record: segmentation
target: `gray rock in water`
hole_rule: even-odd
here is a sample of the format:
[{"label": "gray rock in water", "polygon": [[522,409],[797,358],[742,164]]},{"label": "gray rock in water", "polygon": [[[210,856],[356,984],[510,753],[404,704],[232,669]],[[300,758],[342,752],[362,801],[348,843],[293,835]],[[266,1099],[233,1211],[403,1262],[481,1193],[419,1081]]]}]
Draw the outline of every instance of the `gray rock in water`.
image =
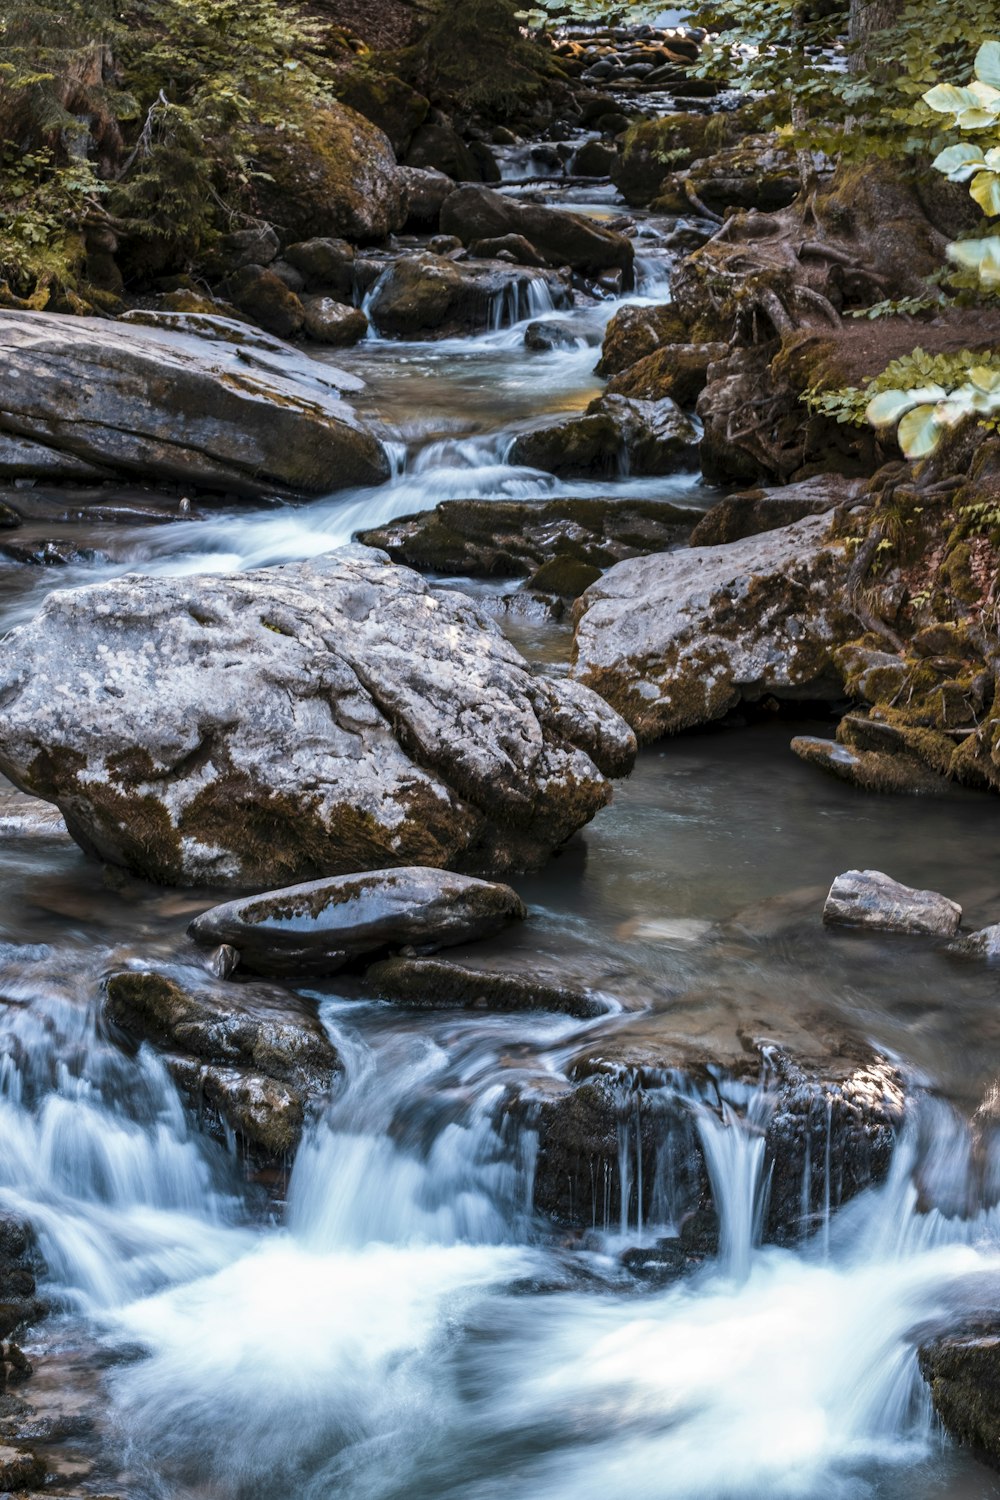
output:
[{"label": "gray rock in water", "polygon": [[[388,461],[382,445],[357,419],[339,392],[358,387],[358,382],[233,324],[230,337],[216,326],[228,320],[202,318],[197,338],[172,326],[156,326],[49,314],[0,311],[0,351],[6,372],[0,432],[35,444],[101,472],[172,481],[245,495],[325,493],[345,486],[378,483],[388,477]],[[56,472],[46,456],[39,472]]]},{"label": "gray rock in water", "polygon": [[972,1448],[978,1457],[1000,1470],[1000,1326],[995,1317],[985,1316],[971,1325],[928,1340],[919,1349],[920,1370],[929,1388],[936,1413],[949,1434],[959,1442]]},{"label": "gray rock in water", "polygon": [[994,959],[1000,958],[1000,924],[993,924],[960,938],[950,945],[949,951],[971,957]]},{"label": "gray rock in water", "polygon": [[260,888],[396,865],[445,865],[487,875],[537,866],[611,798],[607,778],[630,770],[636,742],[625,724],[599,697],[575,683],[536,676],[489,618],[466,596],[431,590],[417,575],[368,548],[348,547],[301,564],[224,577],[126,577],[92,587],[51,594],[36,618],[7,636],[0,651],[0,767],[21,789],[59,805],[76,840],[98,856],[160,882]]},{"label": "gray rock in water", "polygon": [[845,583],[850,560],[842,542],[828,539],[828,518],[819,516],[726,546],[701,547],[628,560],[612,568],[581,597],[576,635],[575,678],[597,690],[630,722],[641,742],[720,718],[740,703],[770,694],[784,699],[837,698],[844,691],[832,652],[859,628],[846,599]]},{"label": "gray rock in water", "polygon": [[522,901],[510,887],[428,867],[410,866],[309,882],[215,907],[195,918],[187,931],[201,946],[230,945],[239,953],[242,968],[271,975],[322,974],[337,972],[351,957],[409,946],[430,950],[470,941],[493,934],[509,921],[527,915]]},{"label": "gray rock in water", "polygon": [[568,983],[557,973],[537,971],[529,975],[488,965],[483,966],[446,959],[393,957],[370,966],[364,977],[380,997],[417,1009],[472,1008],[497,1012],[524,1011],[549,1011],[587,1018],[603,1015],[613,1008],[611,1002],[581,986]]},{"label": "gray rock in water", "polygon": [[607,395],[594,400],[583,415],[566,417],[520,435],[511,446],[510,462],[536,468],[563,476],[586,477],[615,474],[623,469],[634,475],[659,475],[697,466],[697,435],[694,427],[670,397],[654,401],[633,400],[619,395]]},{"label": "gray rock in water", "polygon": [[531,287],[546,285],[556,305],[568,306],[569,297],[565,287],[554,274],[494,261],[458,262],[427,252],[394,260],[382,273],[367,304],[372,323],[388,337],[446,336],[487,331],[506,308],[509,323],[529,312]]},{"label": "gray rock in water", "polygon": [[871,870],[852,870],[839,875],[833,882],[824,907],[823,919],[826,924],[900,933],[952,936],[957,932],[962,916],[962,908],[938,892],[914,889],[901,884],[882,872]]}]

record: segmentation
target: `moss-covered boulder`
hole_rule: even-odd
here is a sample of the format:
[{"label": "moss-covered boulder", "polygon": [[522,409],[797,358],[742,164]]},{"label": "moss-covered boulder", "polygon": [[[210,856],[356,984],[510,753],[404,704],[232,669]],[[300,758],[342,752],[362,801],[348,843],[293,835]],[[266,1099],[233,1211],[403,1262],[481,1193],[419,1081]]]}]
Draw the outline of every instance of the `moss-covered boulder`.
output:
[{"label": "moss-covered boulder", "polygon": [[397,156],[404,156],[415,131],[423,124],[430,108],[427,98],[402,80],[390,73],[361,64],[342,73],[337,77],[336,90],[341,102],[373,123],[388,139]]},{"label": "moss-covered boulder", "polygon": [[860,502],[864,494],[864,482],[834,474],[816,476],[798,483],[770,489],[759,488],[729,495],[709,509],[695,527],[690,538],[690,546],[718,546],[787,526],[809,515],[819,514]]},{"label": "moss-covered boulder", "polygon": [[627,306],[615,313],[608,323],[595,373],[607,377],[616,375],[667,345],[688,343],[687,323],[679,308],[672,303],[649,307]]},{"label": "moss-covered boulder", "polygon": [[639,207],[648,205],[656,196],[661,183],[668,173],[681,170],[725,143],[734,128],[725,115],[702,113],[672,113],[656,119],[641,121],[630,126],[621,143],[617,159],[610,167],[611,180],[629,204]]},{"label": "moss-covered boulder", "polygon": [[354,110],[331,103],[317,110],[301,134],[261,128],[255,140],[255,189],[260,213],[279,230],[284,241],[301,241],[316,237],[342,237],[355,242],[378,241],[402,226],[405,219],[405,197],[392,146],[383,132]]},{"label": "moss-covered boulder", "polygon": [[697,466],[697,435],[693,426],[670,398],[657,401],[637,401],[613,394],[595,399],[582,416],[566,417],[518,436],[510,448],[509,459],[514,463],[569,477],[612,476],[624,471],[637,475],[661,475]]},{"label": "moss-covered boulder", "polygon": [[669,397],[682,407],[692,407],[707,383],[709,367],[727,355],[728,346],[720,343],[696,344],[670,344],[642,358],[612,378],[608,387],[609,392],[641,400],[656,400]]},{"label": "moss-covered boulder", "polygon": [[224,577],[126,577],[88,588],[52,593],[36,619],[6,637],[0,657],[0,767],[22,788],[59,806],[75,839],[92,854],[163,883],[266,889],[327,876],[407,865],[447,866],[480,875],[536,867],[610,800],[609,777],[630,770],[635,745],[628,727],[600,698],[576,684],[535,676],[496,626],[470,599],[453,592],[433,592],[418,576],[371,549],[350,546],[301,564]]},{"label": "moss-covered boulder", "polygon": [[280,338],[292,338],[302,330],[305,319],[304,307],[297,296],[274,271],[257,266],[247,266],[235,273],[224,285],[225,294],[239,310],[268,332]]}]

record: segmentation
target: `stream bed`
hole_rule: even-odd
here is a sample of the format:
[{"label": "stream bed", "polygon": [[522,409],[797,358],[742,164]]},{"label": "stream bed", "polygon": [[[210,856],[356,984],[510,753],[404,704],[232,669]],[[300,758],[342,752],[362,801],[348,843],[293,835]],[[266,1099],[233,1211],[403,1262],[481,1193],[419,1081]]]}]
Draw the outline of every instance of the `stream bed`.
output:
[{"label": "stream bed", "polygon": [[[995,1306],[1000,1282],[999,1154],[992,1133],[1000,1053],[997,974],[922,941],[829,933],[820,922],[824,892],[842,869],[872,866],[960,901],[972,926],[1000,920],[1000,802],[961,789],[932,800],[864,796],[816,775],[787,749],[800,724],[764,719],[647,748],[613,802],[543,873],[517,882],[530,921],[477,950],[515,965],[566,974],[629,999],[600,1018],[411,1010],[363,999],[333,982],[308,989],[345,1064],[344,1079],[288,1169],[283,1206],[246,1177],[235,1148],[199,1132],[153,1051],[121,1052],[99,1024],[100,978],[115,963],[173,955],[211,894],[161,890],[91,863],[55,829],[6,827],[0,848],[5,1024],[0,1041],[0,1205],[35,1223],[55,1311],[30,1343],[39,1450],[69,1493],[159,1500],[494,1500],[502,1495],[534,1500],[774,1500],[982,1500],[1000,1493],[1000,1479],[939,1436],[915,1361],[920,1335],[965,1310]],[[655,1023],[693,993],[692,1039],[711,1051],[751,1024],[781,1042],[803,1025],[851,1028],[902,1069],[912,1094],[888,1180],[831,1214],[798,1249],[760,1245],[766,1085],[690,1100],[722,1226],[719,1254],[678,1281],[657,1282],[628,1253],[672,1234],[670,1161],[619,1203],[595,1184],[589,1233],[558,1231],[533,1210],[534,1132],[497,1109],[509,1089],[558,1087],[576,1050]],[[408,345],[372,340],[336,360],[370,382],[358,405],[381,423],[397,467],[388,485],[295,507],[224,509],[133,524],[57,518],[43,494],[18,543],[59,540],[69,559],[59,570],[0,563],[0,615],[5,629],[31,615],[47,592],[128,572],[234,571],[304,558],[349,541],[354,532],[453,498],[634,494],[708,507],[716,494],[692,476],[565,483],[506,462],[512,436],[547,414],[580,409],[602,387],[592,371],[611,301],[557,315],[578,330],[577,346],[544,355],[524,349],[523,324],[460,341]],[[544,620],[516,627],[515,642],[547,670],[564,670],[569,627]],[[664,299],[667,261],[643,259],[637,298]],[[482,597],[496,589],[449,578]]]}]

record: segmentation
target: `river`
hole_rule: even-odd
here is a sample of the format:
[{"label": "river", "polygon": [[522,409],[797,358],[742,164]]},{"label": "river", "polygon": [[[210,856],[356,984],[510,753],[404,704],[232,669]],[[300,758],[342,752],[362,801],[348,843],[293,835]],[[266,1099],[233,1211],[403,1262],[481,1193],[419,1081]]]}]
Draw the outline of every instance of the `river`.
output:
[{"label": "river", "polygon": [[[818,776],[787,751],[795,724],[765,719],[648,748],[608,809],[543,873],[517,883],[532,913],[524,928],[484,947],[508,963],[569,973],[629,997],[625,1008],[599,1018],[400,1010],[331,983],[309,990],[345,1063],[345,1079],[298,1151],[281,1205],[245,1178],[236,1152],[197,1130],[154,1052],[122,1053],[99,1024],[101,974],[124,958],[170,956],[206,895],[163,891],[88,863],[73,846],[43,830],[8,831],[0,847],[5,1020],[0,1046],[0,1204],[35,1224],[56,1312],[34,1332],[32,1399],[57,1418],[39,1448],[78,1493],[144,1500],[450,1500],[762,1500],[980,1500],[1000,1494],[1000,1480],[938,1435],[915,1359],[919,1334],[963,1310],[995,1305],[1000,1269],[992,1090],[1000,1069],[996,975],[915,940],[830,935],[819,923],[823,892],[838,871],[869,865],[959,899],[974,926],[1000,918],[997,799],[959,790],[931,801],[863,796]],[[780,1039],[808,1025],[850,1026],[904,1070],[911,1098],[888,1180],[824,1219],[798,1249],[759,1244],[767,1084],[689,1099],[723,1222],[719,1255],[679,1280],[657,1281],[626,1253],[673,1232],[670,1153],[637,1185],[624,1132],[622,1174],[636,1187],[617,1202],[595,1187],[590,1233],[558,1232],[532,1210],[535,1135],[499,1106],[512,1089],[558,1088],[574,1052],[625,1027],[652,1026],[691,993],[706,997],[691,1023],[700,1042],[731,1041],[749,1017]],[[60,570],[5,564],[0,571],[3,626],[26,619],[48,591],[130,572],[233,571],[307,557],[349,540],[354,531],[453,498],[642,493],[707,507],[715,495],[691,476],[569,485],[506,463],[511,436],[541,415],[581,408],[601,387],[591,370],[613,301],[567,313],[579,342],[552,354],[525,350],[523,323],[462,341],[400,345],[373,339],[336,360],[369,382],[359,405],[381,424],[397,468],[386,487],[291,507],[220,509],[157,524],[59,520],[57,500],[43,494],[17,542],[59,539],[76,550]],[[514,624],[516,643],[550,671],[565,670],[569,627],[542,619]],[[639,299],[663,300],[669,266],[650,231],[640,245]],[[602,216],[617,210],[601,197],[574,205]]]}]

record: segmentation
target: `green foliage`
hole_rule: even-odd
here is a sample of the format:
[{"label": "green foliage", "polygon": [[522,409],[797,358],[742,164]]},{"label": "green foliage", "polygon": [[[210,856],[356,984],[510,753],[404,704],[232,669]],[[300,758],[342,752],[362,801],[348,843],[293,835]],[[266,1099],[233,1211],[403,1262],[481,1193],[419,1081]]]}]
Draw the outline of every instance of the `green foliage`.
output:
[{"label": "green foliage", "polygon": [[[876,377],[863,387],[847,387],[835,390],[812,389],[804,397],[809,409],[844,424],[862,426],[868,418],[868,411],[877,398],[902,392],[912,395],[927,391],[941,392],[934,400],[944,399],[967,382],[973,369],[987,372],[1000,383],[1000,352],[965,351],[932,355],[917,347],[913,352],[893,361]],[[877,416],[889,409],[887,404],[877,409]],[[877,425],[885,425],[888,418],[878,420]]]},{"label": "green foliage", "polygon": [[314,26],[293,6],[277,0],[132,0],[116,9],[106,0],[70,0],[57,8],[24,0],[7,0],[0,24],[0,118],[6,139],[18,145],[0,158],[0,274],[16,294],[29,295],[44,285],[64,295],[79,287],[86,233],[97,229],[157,243],[160,259],[178,268],[204,254],[218,234],[253,212],[255,138],[263,128],[295,133],[306,127],[318,101],[333,97]]}]

